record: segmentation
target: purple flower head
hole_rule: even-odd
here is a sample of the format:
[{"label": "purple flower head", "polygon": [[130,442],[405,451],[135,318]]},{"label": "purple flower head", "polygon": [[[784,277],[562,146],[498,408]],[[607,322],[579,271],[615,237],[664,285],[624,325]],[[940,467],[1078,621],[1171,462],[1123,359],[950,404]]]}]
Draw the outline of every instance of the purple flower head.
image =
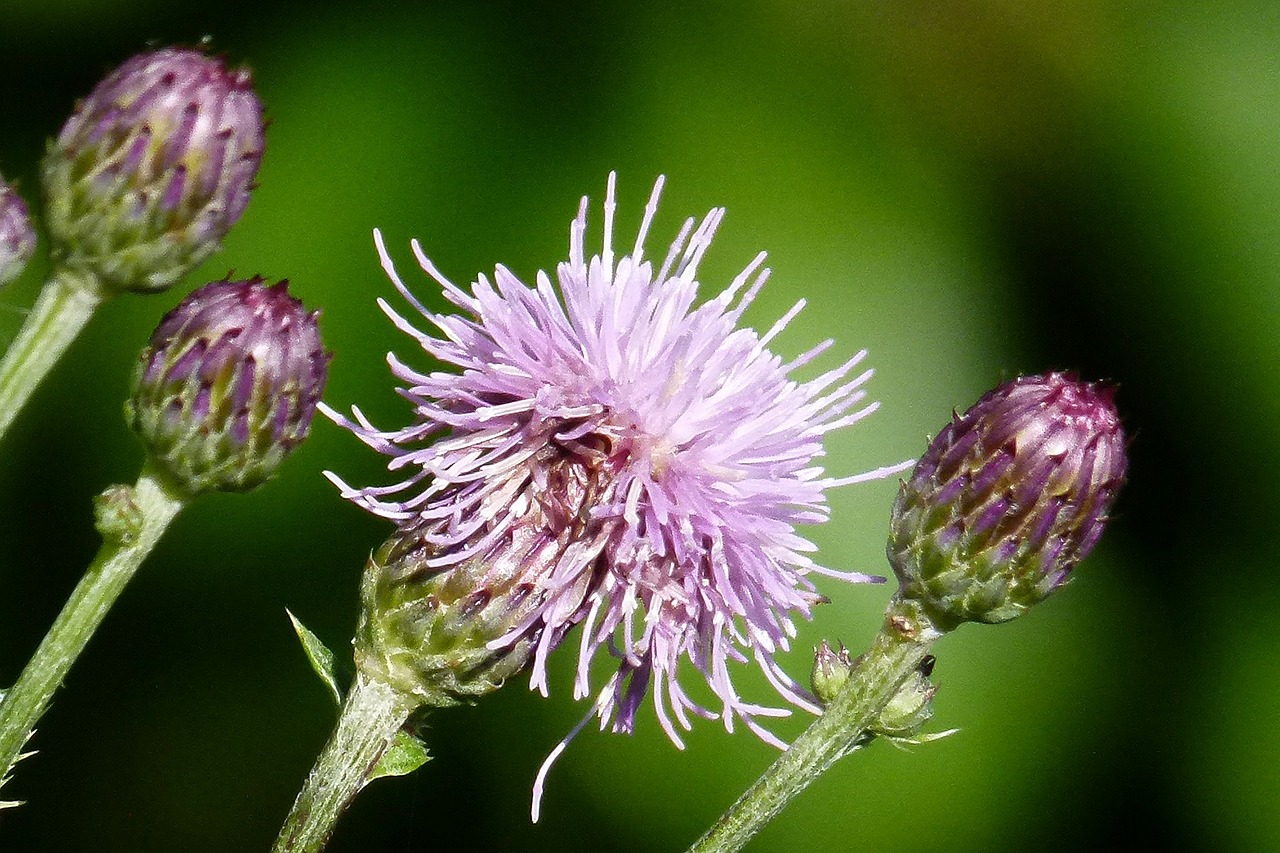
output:
[{"label": "purple flower head", "polygon": [[1014,618],[1061,586],[1098,541],[1127,470],[1125,435],[1113,402],[1114,389],[1080,381],[1070,374],[1054,373],[1016,378],[987,393],[963,415],[957,415],[931,443],[907,482],[903,483],[892,516],[888,553],[901,585],[900,596],[921,601],[943,628],[965,621],[999,622]]},{"label": "purple flower head", "polygon": [[262,109],[247,69],[229,70],[221,60],[191,49],[167,48],[134,56],[106,78],[78,106],[48,151],[43,168],[49,228],[58,262],[91,273],[110,289],[142,291],[163,290],[215,251],[247,205],[265,146]]},{"label": "purple flower head", "polygon": [[272,476],[285,457],[306,438],[326,380],[330,355],[323,350],[315,312],[309,312],[288,293],[286,280],[270,287],[259,277],[247,280],[213,282],[191,293],[163,318],[141,354],[135,371],[133,395],[126,407],[126,419],[142,439],[154,461],[190,493],[249,490]]},{"label": "purple flower head", "polygon": [[[323,411],[391,460],[388,467],[404,478],[391,486],[353,488],[329,474],[349,500],[400,525],[400,537],[417,535],[433,543],[436,554],[423,571],[444,572],[477,562],[501,565],[515,549],[538,607],[488,644],[497,649],[533,639],[531,687],[548,693],[546,657],[572,627],[582,625],[574,698],[595,694],[593,713],[616,731],[631,732],[640,703],[650,694],[660,724],[678,747],[692,715],[742,722],[770,743],[782,745],[757,719],[788,714],[739,697],[729,665],[754,660],[786,701],[817,713],[818,705],[774,660],[794,636],[793,614],[807,618],[820,597],[808,576],[817,573],[861,583],[875,578],[825,569],[809,557],[815,547],[795,528],[827,520],[826,490],[900,471],[901,466],[842,478],[828,476],[815,463],[828,432],[857,422],[875,410],[862,389],[872,371],[855,372],[865,353],[804,382],[795,374],[832,344],[829,340],[789,362],[767,348],[802,307],[801,301],[763,336],[738,324],[769,275],[762,252],[716,297],[698,302],[697,268],[725,211],[715,208],[699,223],[689,218],[660,264],[642,254],[664,180],[657,181],[630,253],[614,256],[615,177],[610,175],[605,203],[603,252],[586,256],[587,198],[571,226],[569,259],[528,286],[502,265],[466,290],[446,280],[413,241],[418,264],[440,284],[459,314],[437,314],[416,300],[401,281],[376,231],[381,263],[399,291],[437,332],[428,335],[381,301],[387,316],[446,369],[421,373],[389,355],[391,367],[416,415],[403,429],[378,430],[355,408],[352,419]],[[706,708],[688,695],[676,675],[683,657],[703,674],[719,707]],[[602,648],[618,660],[617,671],[600,687],[590,685],[589,664]]]},{"label": "purple flower head", "polygon": [[31,224],[27,206],[22,197],[0,177],[0,286],[7,284],[19,276],[33,255],[36,247],[36,235]]}]

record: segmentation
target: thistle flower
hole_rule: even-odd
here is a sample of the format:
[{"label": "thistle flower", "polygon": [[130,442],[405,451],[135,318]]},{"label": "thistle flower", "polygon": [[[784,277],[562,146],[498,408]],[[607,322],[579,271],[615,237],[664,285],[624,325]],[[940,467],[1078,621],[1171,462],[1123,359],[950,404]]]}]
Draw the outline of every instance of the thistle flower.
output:
[{"label": "thistle flower", "polygon": [[166,288],[219,248],[220,242],[245,209],[264,149],[263,110],[252,88],[248,70],[228,70],[219,59],[188,49],[167,48],[134,56],[104,80],[79,105],[47,152],[42,168],[47,205],[46,217],[56,263],[90,273],[110,291],[154,291]]},{"label": "thistle flower", "polygon": [[956,415],[934,440],[899,493],[892,516],[888,555],[901,585],[899,596],[920,602],[944,630],[964,621],[999,622],[1014,618],[1067,582],[1075,565],[1089,553],[1099,539],[1126,472],[1125,436],[1113,403],[1114,389],[1080,381],[1070,374],[1019,377],[987,393],[963,415]]},{"label": "thistle flower", "polygon": [[0,177],[0,287],[7,284],[19,276],[33,255],[36,247],[36,236],[31,224],[27,207],[24,201],[13,188]]},{"label": "thistle flower", "polygon": [[[642,254],[664,180],[656,183],[630,254],[614,257],[615,177],[610,175],[605,203],[603,252],[586,256],[587,198],[571,226],[569,259],[528,287],[502,265],[464,291],[440,274],[414,240],[416,259],[462,315],[430,312],[405,288],[375,231],[382,266],[400,292],[441,336],[428,335],[380,301],[393,323],[450,370],[422,373],[389,355],[389,363],[414,411],[413,423],[400,429],[378,430],[355,408],[351,419],[321,409],[390,460],[388,468],[405,474],[396,484],[355,489],[329,473],[344,496],[431,546],[418,565],[420,575],[454,573],[469,565],[507,564],[537,603],[508,630],[487,640],[491,651],[527,645],[533,688],[548,693],[546,657],[572,627],[582,624],[574,698],[595,694],[593,713],[615,731],[630,732],[648,690],[662,727],[678,747],[692,715],[743,723],[769,742],[782,746],[756,719],[789,713],[740,698],[728,664],[754,659],[785,701],[816,713],[819,705],[774,659],[794,635],[793,616],[808,617],[821,598],[809,577],[818,573],[857,583],[879,579],[823,568],[808,556],[815,548],[795,527],[827,520],[826,490],[900,471],[900,466],[844,477],[827,476],[816,464],[826,433],[858,422],[877,407],[864,402],[869,369],[855,374],[865,351],[819,377],[801,382],[795,374],[832,344],[827,342],[788,362],[767,348],[802,307],[802,300],[763,336],[738,324],[769,275],[762,252],[717,296],[696,306],[698,266],[725,211],[715,208],[699,223],[688,220],[658,267]],[[720,707],[707,709],[690,698],[676,676],[680,658],[688,658],[708,682]],[[616,672],[597,690],[590,684],[589,665],[603,648],[619,660]]]},{"label": "thistle flower", "polygon": [[284,459],[306,437],[326,381],[329,356],[322,348],[315,312],[307,313],[300,302],[288,294],[286,280],[268,287],[259,276],[248,280],[212,282],[192,292],[162,319],[137,361],[132,398],[126,405],[126,420],[142,439],[153,459],[189,493],[248,490],[269,478]]}]

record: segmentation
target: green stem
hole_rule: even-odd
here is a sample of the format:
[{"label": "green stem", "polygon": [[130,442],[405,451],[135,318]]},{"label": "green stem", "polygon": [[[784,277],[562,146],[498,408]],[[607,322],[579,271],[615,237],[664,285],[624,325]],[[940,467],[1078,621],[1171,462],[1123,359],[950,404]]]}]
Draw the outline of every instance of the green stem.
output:
[{"label": "green stem", "polygon": [[96,280],[85,274],[56,269],[44,286],[21,329],[0,363],[0,438],[4,434],[30,396],[82,329],[104,298]]},{"label": "green stem", "polygon": [[0,703],[0,780],[4,780],[21,756],[21,751],[65,676],[125,586],[187,499],[156,476],[148,464],[143,470],[130,496],[138,521],[127,534],[107,535],[98,553],[19,678]]},{"label": "green stem", "polygon": [[346,699],[336,728],[317,760],[285,821],[273,849],[274,853],[313,853],[323,849],[340,815],[368,781],[372,772],[404,723],[418,704],[416,699],[397,692],[382,682],[358,674]]},{"label": "green stem", "polygon": [[916,607],[895,597],[887,610],[884,626],[840,693],[827,706],[822,714],[690,849],[690,853],[726,853],[739,850],[805,788],[852,749],[907,678],[917,669],[932,644],[942,634]]}]

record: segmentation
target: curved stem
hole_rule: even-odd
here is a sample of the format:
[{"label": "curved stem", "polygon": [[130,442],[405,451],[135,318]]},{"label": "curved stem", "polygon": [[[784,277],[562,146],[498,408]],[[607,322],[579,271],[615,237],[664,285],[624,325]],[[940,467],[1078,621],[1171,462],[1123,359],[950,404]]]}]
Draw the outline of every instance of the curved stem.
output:
[{"label": "curved stem", "polygon": [[17,681],[0,702],[0,781],[5,780],[20,757],[22,749],[67,673],[127,583],[187,500],[157,476],[147,465],[130,494],[134,523],[127,532],[117,530],[118,535],[107,535],[98,553]]},{"label": "curved stem", "polygon": [[30,396],[82,329],[104,298],[93,277],[56,269],[42,289],[17,337],[9,347],[0,363],[0,438],[4,434]]},{"label": "curved stem", "polygon": [[323,849],[340,815],[369,780],[379,761],[417,704],[417,699],[398,692],[382,682],[357,673],[356,680],[346,698],[335,730],[318,758],[283,825],[273,849],[274,853],[313,853]]},{"label": "curved stem", "polygon": [[895,598],[889,605],[883,627],[839,694],[830,702],[822,714],[690,849],[690,853],[722,853],[739,850],[796,796],[854,747],[906,679],[915,671],[941,632],[910,603]]}]

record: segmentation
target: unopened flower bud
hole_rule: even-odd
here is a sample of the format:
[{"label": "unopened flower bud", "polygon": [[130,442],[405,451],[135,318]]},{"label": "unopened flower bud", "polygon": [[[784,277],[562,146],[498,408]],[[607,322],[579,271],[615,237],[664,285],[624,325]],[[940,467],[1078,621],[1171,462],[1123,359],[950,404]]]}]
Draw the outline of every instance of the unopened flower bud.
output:
[{"label": "unopened flower bud", "polygon": [[814,664],[811,675],[811,684],[814,694],[824,706],[830,703],[845,685],[857,664],[857,660],[852,660],[847,649],[842,643],[836,650],[824,639],[815,650]]},{"label": "unopened flower bud", "polygon": [[121,484],[114,484],[95,497],[94,501],[95,527],[105,541],[118,543],[127,546],[135,543],[145,523],[145,516],[136,501],[136,494],[132,487]]},{"label": "unopened flower bud", "polygon": [[927,655],[916,669],[901,686],[892,699],[886,704],[868,731],[872,734],[898,740],[909,740],[917,736],[932,717],[932,700],[938,688],[929,681],[936,661],[933,655]]},{"label": "unopened flower bud", "polygon": [[246,69],[228,70],[220,60],[195,50],[167,48],[135,56],[102,81],[78,106],[48,151],[43,164],[46,216],[55,263],[91,274],[109,291],[154,291],[166,288],[219,248],[221,240],[245,210],[265,146],[262,109]]},{"label": "unopened flower bud", "polygon": [[33,255],[36,247],[36,236],[30,221],[27,205],[13,188],[0,177],[0,287],[7,284],[19,276]]},{"label": "unopened flower bud", "polygon": [[987,393],[962,416],[958,415],[935,438],[898,494],[892,515],[888,555],[900,584],[900,597],[918,602],[944,631],[964,621],[1001,622],[1016,617],[1061,586],[1098,541],[1126,472],[1125,436],[1112,400],[1113,389],[1079,381],[1065,373],[1017,378]]},{"label": "unopened flower bud", "polygon": [[[926,655],[874,720],[853,744],[854,749],[863,747],[878,737],[884,737],[896,743],[918,743],[947,736],[950,732],[920,738],[920,733],[932,717],[932,700],[938,689],[929,680],[936,662],[934,655]],[[813,692],[824,708],[834,700],[863,661],[864,655],[853,659],[843,644],[834,649],[825,639],[816,649],[812,680]]]},{"label": "unopened flower bud", "polygon": [[217,281],[194,291],[161,320],[135,369],[133,397],[126,405],[126,418],[156,462],[190,493],[248,490],[269,478],[288,454],[306,438],[327,377],[329,354],[322,349],[316,313],[307,313],[301,302],[289,295],[286,281],[267,287],[259,277],[244,281]]}]

